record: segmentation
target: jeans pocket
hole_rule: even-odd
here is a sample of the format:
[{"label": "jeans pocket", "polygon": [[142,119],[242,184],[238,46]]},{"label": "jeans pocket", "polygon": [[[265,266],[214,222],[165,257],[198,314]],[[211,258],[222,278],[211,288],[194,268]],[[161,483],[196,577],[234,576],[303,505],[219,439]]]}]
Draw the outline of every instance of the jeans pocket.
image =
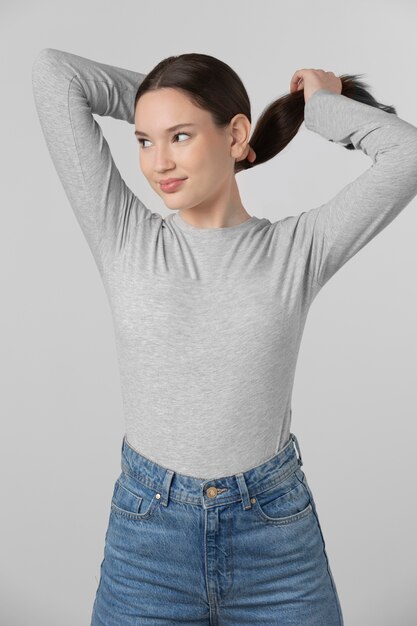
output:
[{"label": "jeans pocket", "polygon": [[309,491],[303,481],[303,474],[301,470],[297,469],[288,477],[276,485],[258,494],[252,498],[254,511],[263,522],[273,524],[287,524],[295,522],[304,518],[312,513],[313,509],[311,502]]},{"label": "jeans pocket", "polygon": [[158,492],[145,485],[129,474],[122,471],[115,484],[111,501],[111,511],[113,514],[134,520],[142,520],[150,518],[159,503],[159,496]]}]

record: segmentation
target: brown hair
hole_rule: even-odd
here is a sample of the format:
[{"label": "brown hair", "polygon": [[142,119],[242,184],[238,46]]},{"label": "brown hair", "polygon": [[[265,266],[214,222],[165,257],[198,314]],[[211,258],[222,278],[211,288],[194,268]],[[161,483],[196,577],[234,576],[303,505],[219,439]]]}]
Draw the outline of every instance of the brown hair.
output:
[{"label": "brown hair", "polygon": [[[145,76],[136,93],[134,105],[135,110],[139,98],[147,92],[165,88],[173,88],[182,92],[197,106],[210,112],[214,123],[220,128],[226,127],[236,114],[243,113],[252,124],[250,102],[246,89],[236,72],[224,62],[210,55],[199,53],[187,53],[176,56],[171,56],[162,60]],[[246,159],[235,163],[235,173],[250,168],[267,161],[284,149],[297,133],[304,119],[304,94],[302,90],[287,94],[271,102],[262,112],[256,124],[249,141],[256,154],[256,160],[252,163]],[[364,74],[339,75],[342,83],[342,95],[378,108],[390,113],[397,114],[393,106],[381,104],[368,92],[369,86],[358,78]],[[345,149],[354,149],[353,144],[344,144]]]}]

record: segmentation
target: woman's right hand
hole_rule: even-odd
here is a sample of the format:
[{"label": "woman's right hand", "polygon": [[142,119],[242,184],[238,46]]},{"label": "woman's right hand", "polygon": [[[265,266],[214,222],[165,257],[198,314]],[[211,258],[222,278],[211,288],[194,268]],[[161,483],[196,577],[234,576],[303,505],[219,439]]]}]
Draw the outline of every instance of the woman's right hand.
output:
[{"label": "woman's right hand", "polygon": [[342,83],[340,78],[330,71],[327,72],[321,69],[300,69],[295,72],[290,83],[290,93],[294,93],[303,89],[304,91],[304,99],[306,103],[313,93],[319,89],[324,88],[341,95],[342,89]]}]

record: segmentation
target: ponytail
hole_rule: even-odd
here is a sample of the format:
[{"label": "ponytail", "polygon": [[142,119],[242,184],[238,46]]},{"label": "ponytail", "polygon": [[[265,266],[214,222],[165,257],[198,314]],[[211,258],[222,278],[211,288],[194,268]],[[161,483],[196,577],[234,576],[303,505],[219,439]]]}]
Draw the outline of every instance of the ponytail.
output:
[{"label": "ponytail", "polygon": [[[242,161],[236,162],[236,172],[253,167],[272,158],[284,149],[297,133],[304,120],[304,94],[302,90],[286,95],[272,102],[262,113],[257,122],[249,142],[256,154],[256,160],[252,163],[246,159]],[[396,109],[392,106],[380,103],[368,92],[369,86],[358,79],[363,74],[350,75],[346,74],[339,77],[342,83],[342,95],[388,112],[396,114]],[[342,146],[350,150],[355,149],[351,143]]]}]

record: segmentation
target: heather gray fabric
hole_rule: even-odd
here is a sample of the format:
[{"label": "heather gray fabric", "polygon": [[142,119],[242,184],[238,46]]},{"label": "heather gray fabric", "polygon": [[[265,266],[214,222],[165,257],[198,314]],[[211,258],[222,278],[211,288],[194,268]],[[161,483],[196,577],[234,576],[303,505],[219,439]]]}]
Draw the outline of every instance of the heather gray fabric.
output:
[{"label": "heather gray fabric", "polygon": [[305,126],[328,140],[342,144],[349,142],[369,156],[373,165],[323,205],[272,223],[266,218],[253,216],[238,226],[206,229],[194,227],[174,212],[165,219],[148,209],[123,181],[94,114],[107,115],[134,124],[134,95],[145,75],[46,47],[34,60],[32,77],[35,101],[45,139],[62,184],[97,264],[112,309],[119,362],[127,440],[140,454],[174,471],[200,478],[217,478],[246,470],[266,461],[288,442],[291,422],[291,398],[298,351],[309,307],[321,288],[344,264],[398,215],[417,193],[417,128],[399,117],[320,88],[305,105]]}]

